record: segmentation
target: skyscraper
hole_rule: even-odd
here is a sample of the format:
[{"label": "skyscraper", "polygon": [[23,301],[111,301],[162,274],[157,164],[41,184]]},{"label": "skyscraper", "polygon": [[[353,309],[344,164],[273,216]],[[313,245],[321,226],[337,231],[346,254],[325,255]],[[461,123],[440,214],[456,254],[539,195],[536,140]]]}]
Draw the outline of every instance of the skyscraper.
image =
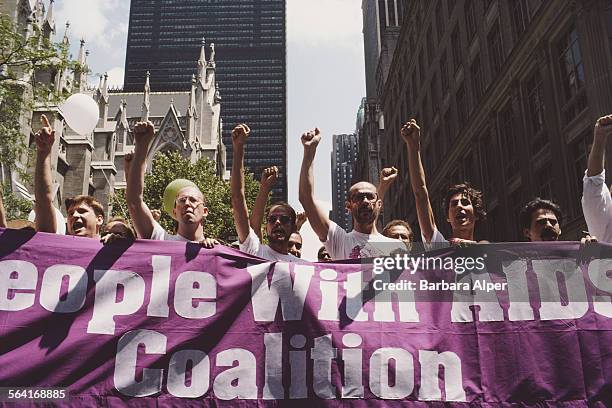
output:
[{"label": "skyscraper", "polygon": [[247,168],[259,175],[264,167],[277,165],[282,171],[273,194],[275,199],[287,200],[286,164],[286,9],[285,0],[226,0],[222,1],[186,0],[179,1],[157,0],[132,0],[131,4],[125,72],[124,91],[142,91],[146,71],[150,71],[151,91],[174,91],[189,90],[192,74],[197,73],[197,63],[203,39],[209,44],[214,43],[217,78],[223,105],[223,140],[228,149],[228,168],[231,168],[232,155],[231,130],[236,123],[248,123],[252,131],[245,159]]},{"label": "skyscraper", "polygon": [[332,195],[332,205],[331,220],[347,231],[352,231],[352,215],[346,211],[345,206],[348,190],[350,188],[353,171],[353,166],[357,158],[357,147],[358,143],[356,134],[341,134],[337,135],[333,135],[333,150],[331,154]]}]

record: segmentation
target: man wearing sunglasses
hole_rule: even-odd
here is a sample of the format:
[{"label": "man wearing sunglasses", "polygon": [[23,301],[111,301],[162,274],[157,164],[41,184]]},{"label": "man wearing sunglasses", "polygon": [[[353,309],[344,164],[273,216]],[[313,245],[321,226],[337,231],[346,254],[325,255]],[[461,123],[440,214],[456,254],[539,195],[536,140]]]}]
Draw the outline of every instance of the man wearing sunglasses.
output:
[{"label": "man wearing sunglasses", "polygon": [[324,244],[333,260],[377,257],[388,255],[396,249],[405,250],[405,246],[400,241],[385,237],[376,230],[376,222],[382,207],[382,201],[377,192],[377,188],[369,182],[359,182],[350,187],[346,204],[346,210],[352,214],[353,222],[353,231],[347,232],[329,219],[327,215],[315,201],[314,194],[314,186],[313,163],[317,147],[321,139],[320,130],[317,128],[303,134],[301,138],[304,149],[299,185],[299,199],[304,208],[311,226],[319,238]]},{"label": "man wearing sunglasses", "polygon": [[269,208],[266,220],[266,231],[270,245],[264,245],[249,224],[249,214],[245,194],[244,169],[244,147],[251,129],[245,124],[239,124],[232,130],[233,156],[231,178],[232,200],[233,215],[239,240],[240,250],[267,260],[275,261],[295,262],[301,260],[289,252],[289,240],[292,233],[296,232],[296,214],[292,207],[285,203],[275,203]]},{"label": "man wearing sunglasses", "polygon": [[207,248],[212,248],[217,241],[204,236],[203,224],[208,214],[204,195],[192,181],[178,179],[169,184],[164,193],[164,207],[178,223],[177,236],[167,233],[154,218],[143,198],[144,182],[147,154],[155,136],[154,126],[151,121],[137,123],[133,129],[135,148],[128,171],[126,194],[126,199],[135,230],[140,238],[156,240],[167,240],[196,242]]}]

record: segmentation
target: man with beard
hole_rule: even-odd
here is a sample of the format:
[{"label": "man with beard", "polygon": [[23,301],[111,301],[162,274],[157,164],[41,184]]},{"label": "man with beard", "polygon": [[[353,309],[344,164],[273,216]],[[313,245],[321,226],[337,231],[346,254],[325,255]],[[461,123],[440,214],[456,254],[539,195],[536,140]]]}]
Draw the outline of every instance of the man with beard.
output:
[{"label": "man with beard", "polygon": [[251,129],[245,124],[239,124],[232,130],[233,158],[231,175],[232,205],[234,219],[238,236],[240,250],[267,260],[277,261],[295,262],[301,260],[288,252],[289,238],[296,230],[296,214],[292,207],[285,203],[275,203],[270,206],[266,219],[266,231],[270,245],[263,244],[249,223],[249,216],[245,192],[244,169],[244,148]]},{"label": "man with beard", "polygon": [[208,210],[203,193],[192,181],[180,179],[175,180],[168,185],[164,193],[164,207],[178,223],[177,235],[167,233],[154,218],[150,210],[143,199],[144,182],[147,156],[149,148],[154,138],[155,133],[153,124],[148,121],[137,123],[133,130],[135,148],[129,169],[126,188],[126,199],[131,218],[138,237],[146,239],[196,242],[207,248],[211,248],[216,244],[216,240],[204,237],[203,222],[208,214]]},{"label": "man with beard", "polygon": [[533,242],[538,241],[557,241],[561,234],[560,224],[562,221],[562,215],[560,207],[552,201],[536,198],[525,205],[521,210],[519,217],[521,227],[524,235],[528,240]]},{"label": "man with beard", "polygon": [[385,237],[376,230],[376,221],[382,207],[382,202],[374,185],[368,182],[359,182],[350,187],[346,204],[346,210],[352,214],[353,222],[353,230],[349,233],[330,220],[327,215],[315,201],[314,196],[314,186],[313,163],[318,145],[321,139],[320,130],[317,128],[303,134],[301,138],[304,149],[299,185],[299,199],[305,211],[311,226],[319,238],[324,244],[333,260],[346,259],[366,258],[389,255],[395,249],[405,249],[399,241]]},{"label": "man with beard", "polygon": [[612,136],[612,114],[598,118],[594,127],[594,137],[592,147],[588,159],[587,169],[583,181],[583,189],[582,206],[585,219],[590,233],[598,237],[602,242],[612,242],[612,200],[610,190],[606,184],[604,161],[606,144],[610,136]]},{"label": "man with beard", "polygon": [[486,218],[486,213],[481,192],[473,188],[467,183],[457,184],[450,187],[445,197],[444,204],[445,213],[452,229],[452,236],[448,241],[438,230],[429,198],[425,176],[420,154],[420,128],[413,118],[401,128],[401,135],[407,145],[410,177],[411,185],[415,199],[418,220],[421,231],[423,242],[428,243],[432,242],[457,244],[474,242],[474,231],[476,222]]}]

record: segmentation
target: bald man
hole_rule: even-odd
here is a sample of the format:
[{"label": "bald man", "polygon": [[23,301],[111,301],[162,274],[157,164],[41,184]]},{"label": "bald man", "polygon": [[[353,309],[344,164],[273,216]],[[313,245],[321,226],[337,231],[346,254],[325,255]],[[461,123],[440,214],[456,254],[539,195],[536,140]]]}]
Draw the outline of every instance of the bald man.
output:
[{"label": "bald man", "polygon": [[314,196],[314,186],[313,163],[317,147],[321,139],[320,130],[317,128],[303,134],[301,138],[304,149],[299,185],[299,199],[305,211],[311,226],[329,253],[333,260],[366,258],[389,255],[395,249],[406,250],[401,241],[385,237],[376,230],[376,223],[382,207],[382,201],[377,192],[377,187],[370,183],[364,181],[356,183],[350,187],[345,205],[346,210],[351,213],[353,221],[353,231],[347,232],[329,219],[325,211],[316,204]]}]

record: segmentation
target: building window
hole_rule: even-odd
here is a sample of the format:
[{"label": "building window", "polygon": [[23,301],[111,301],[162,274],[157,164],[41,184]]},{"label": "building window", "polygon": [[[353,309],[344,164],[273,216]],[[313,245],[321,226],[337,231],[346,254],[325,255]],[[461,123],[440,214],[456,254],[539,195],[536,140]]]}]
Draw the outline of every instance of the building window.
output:
[{"label": "building window", "polygon": [[505,172],[506,179],[508,180],[518,172],[518,164],[517,143],[515,131],[516,127],[512,104],[510,101],[499,114],[499,133],[504,156]]},{"label": "building window", "polygon": [[459,125],[458,134],[465,124],[468,118],[469,114],[469,106],[466,96],[465,88],[462,83],[458,88],[456,94],[456,101],[457,109],[456,109],[458,117],[457,116],[457,121]]},{"label": "building window", "polygon": [[[536,186],[538,193],[539,197],[550,200],[554,201],[553,190],[553,181],[552,164],[548,163],[540,169],[536,171],[535,180],[537,184]],[[583,180],[580,178],[581,184]]]},{"label": "building window", "polygon": [[471,72],[472,86],[474,101],[474,106],[478,105],[481,97],[482,97],[484,88],[483,74],[481,66],[480,58],[480,54],[477,54],[472,63],[470,70]]},{"label": "building window", "polygon": [[485,190],[489,199],[497,194],[497,188],[500,177],[496,177],[499,173],[499,159],[497,142],[495,135],[487,135],[483,138],[482,153],[481,157],[483,161],[484,179],[484,184]]},{"label": "building window", "polygon": [[437,76],[438,75],[434,74],[431,81],[430,86],[430,91],[432,107],[431,111],[432,115],[432,119],[434,117],[436,113],[439,106],[439,102],[437,86]]},{"label": "building window", "polygon": [[471,42],[475,35],[477,30],[475,10],[475,1],[466,0],[465,5],[465,15],[468,43],[472,43]]},{"label": "building window", "polygon": [[435,50],[434,46],[433,41],[432,27],[430,26],[427,32],[427,45],[428,51],[427,49],[428,60],[428,64],[431,65],[434,58],[434,54]]},{"label": "building window", "polygon": [[436,17],[436,26],[438,38],[438,42],[441,42],[444,32],[444,28],[445,26],[444,21],[444,17],[442,7],[442,0],[438,0],[435,11]]},{"label": "building window", "polygon": [[580,198],[580,193],[582,190],[584,173],[587,166],[587,162],[589,151],[589,145],[592,141],[591,131],[589,130],[580,135],[574,142],[569,145],[569,151],[573,166],[573,174],[572,180],[574,184],[575,192],[574,196],[575,207],[581,209]]},{"label": "building window", "polygon": [[609,6],[608,5],[607,16],[607,21],[608,37],[610,52],[612,55],[612,3],[608,2]]},{"label": "building window", "polygon": [[571,28],[559,43],[558,48],[559,61],[563,86],[565,103],[562,109],[564,121],[567,124],[586,108],[587,103],[584,88],[584,70],[578,36],[575,28]]},{"label": "building window", "polygon": [[378,3],[379,22],[381,31],[383,31],[387,26],[386,21],[387,23],[386,14],[386,0],[379,0]]},{"label": "building window", "polygon": [[424,55],[423,54],[424,50],[422,48],[418,55],[419,65],[419,76],[421,83],[425,82],[426,78],[426,70],[425,66],[426,62],[424,59]]},{"label": "building window", "polygon": [[454,68],[455,71],[457,71],[461,65],[462,56],[461,55],[461,44],[459,26],[457,25],[452,33],[451,39],[452,53]]},{"label": "building window", "polygon": [[444,116],[444,136],[446,142],[448,142],[444,144],[447,146],[451,144],[449,143],[454,140],[456,135],[455,135],[453,127],[452,118],[452,109],[453,108],[449,107]]},{"label": "building window", "polygon": [[499,20],[495,22],[487,38],[490,57],[491,71],[491,81],[498,75],[502,65],[504,57],[503,47],[499,23]]},{"label": "building window", "polygon": [[530,150],[535,154],[548,144],[548,140],[544,124],[544,115],[545,110],[541,78],[538,72],[535,72],[527,81],[525,85],[525,90],[527,93],[527,108],[528,121],[530,128]]},{"label": "building window", "polygon": [[445,51],[441,56],[440,61],[440,75],[442,90],[442,94],[444,95],[448,91],[449,83],[448,76],[447,59],[447,55]]},{"label": "building window", "polygon": [[508,203],[509,211],[507,219],[510,224],[508,225],[510,233],[509,235],[512,240],[513,237],[516,241],[520,241],[524,239],[520,225],[516,221],[519,217],[520,211],[524,205],[523,200],[521,186],[508,195]]},{"label": "building window", "polygon": [[396,20],[395,7],[395,1],[391,1],[389,2],[388,3],[389,26],[396,26],[398,25]]},{"label": "building window", "polygon": [[511,12],[513,32],[515,41],[519,39],[525,30],[529,21],[529,13],[528,4],[527,0],[510,0],[509,4],[511,8]]}]

